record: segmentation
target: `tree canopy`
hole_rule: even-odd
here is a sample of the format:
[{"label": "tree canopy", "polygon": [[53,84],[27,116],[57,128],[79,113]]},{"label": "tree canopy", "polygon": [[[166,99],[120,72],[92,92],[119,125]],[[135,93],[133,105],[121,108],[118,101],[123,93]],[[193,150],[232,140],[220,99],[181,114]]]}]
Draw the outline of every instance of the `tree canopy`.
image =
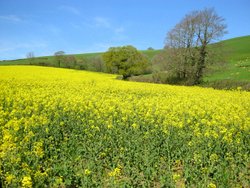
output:
[{"label": "tree canopy", "polygon": [[108,51],[103,54],[103,59],[106,65],[107,71],[111,73],[115,73],[123,75],[123,79],[127,79],[129,77],[133,75],[138,75],[143,73],[147,69],[149,62],[149,60],[141,53],[134,47],[129,45],[129,46],[115,47],[111,47]]},{"label": "tree canopy", "polygon": [[53,54],[56,56],[60,56],[65,55],[65,52],[63,51],[58,51]]}]

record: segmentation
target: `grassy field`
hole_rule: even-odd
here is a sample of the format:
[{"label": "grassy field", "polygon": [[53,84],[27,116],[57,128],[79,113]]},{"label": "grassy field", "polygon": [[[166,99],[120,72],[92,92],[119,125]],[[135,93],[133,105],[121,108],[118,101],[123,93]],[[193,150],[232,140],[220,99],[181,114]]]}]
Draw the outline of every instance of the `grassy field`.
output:
[{"label": "grassy field", "polygon": [[250,93],[243,91],[223,91],[205,88],[177,86],[122,81],[115,79],[116,75],[67,69],[32,66],[0,66],[0,76],[0,187],[117,187],[202,187],[206,188],[227,187],[249,187],[250,143],[249,137],[250,131]]},{"label": "grassy field", "polygon": [[222,44],[226,53],[227,59],[226,63],[227,62],[224,66],[220,67],[214,67],[214,73],[211,74],[206,77],[206,80],[210,81],[227,79],[231,80],[250,81],[250,36],[244,36],[246,37],[241,37],[228,40],[222,42]]}]

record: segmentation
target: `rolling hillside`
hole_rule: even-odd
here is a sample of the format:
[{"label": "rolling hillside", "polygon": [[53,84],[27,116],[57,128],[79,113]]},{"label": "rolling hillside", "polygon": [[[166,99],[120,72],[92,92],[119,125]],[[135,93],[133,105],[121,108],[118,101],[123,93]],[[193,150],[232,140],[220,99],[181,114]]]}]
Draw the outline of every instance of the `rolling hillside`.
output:
[{"label": "rolling hillside", "polygon": [[226,53],[227,59],[226,64],[222,67],[214,67],[214,72],[206,77],[206,80],[210,81],[221,80],[233,80],[246,81],[250,81],[250,36],[243,36],[245,37],[240,37],[227,40],[221,42],[223,46]]},{"label": "rolling hillside", "polygon": [[[223,46],[225,50],[227,59],[226,63],[222,66],[215,66],[211,67],[211,71],[206,75],[205,80],[209,82],[223,80],[250,81],[250,35],[248,36],[238,37],[220,42]],[[48,66],[56,66],[53,56],[46,56],[42,57],[38,57],[34,58],[32,64],[43,65],[44,62],[48,64]],[[0,61],[0,65],[25,65],[30,64],[30,60],[26,59],[19,59],[17,60]],[[96,53],[72,54],[79,60],[85,58],[85,59],[96,57],[102,54],[104,52],[100,52]],[[141,52],[148,56],[151,59],[162,50],[143,50]],[[147,78],[151,75],[146,75]]]}]

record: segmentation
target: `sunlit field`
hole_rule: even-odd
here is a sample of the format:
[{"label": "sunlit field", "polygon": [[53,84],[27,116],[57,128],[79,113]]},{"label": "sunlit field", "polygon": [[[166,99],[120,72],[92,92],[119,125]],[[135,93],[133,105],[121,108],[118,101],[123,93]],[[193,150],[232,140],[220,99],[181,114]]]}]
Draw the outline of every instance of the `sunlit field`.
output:
[{"label": "sunlit field", "polygon": [[0,66],[0,187],[129,187],[249,187],[250,154],[250,93],[241,90],[233,91],[228,91],[191,87],[141,83],[116,80],[114,75],[87,72],[74,70],[31,66]]}]

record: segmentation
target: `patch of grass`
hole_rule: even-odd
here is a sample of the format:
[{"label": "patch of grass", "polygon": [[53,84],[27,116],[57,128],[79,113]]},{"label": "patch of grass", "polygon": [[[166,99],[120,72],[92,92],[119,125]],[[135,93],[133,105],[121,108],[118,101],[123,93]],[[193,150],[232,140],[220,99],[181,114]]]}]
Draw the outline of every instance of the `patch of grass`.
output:
[{"label": "patch of grass", "polygon": [[226,62],[227,63],[222,66],[214,66],[212,67],[213,71],[205,77],[205,81],[227,80],[249,81],[250,81],[250,36],[243,36],[245,37],[240,37],[227,40],[221,42],[226,53],[227,53]]},{"label": "patch of grass", "polygon": [[238,60],[243,60],[247,58],[250,58],[250,35],[248,36],[239,37],[223,41],[222,42],[223,46],[224,45],[225,50],[227,50],[229,52],[228,57],[229,59],[234,61],[234,62]]},{"label": "patch of grass", "polygon": [[143,54],[147,56],[151,59],[153,59],[153,57],[161,52],[163,50],[144,50],[140,52],[144,53]]}]

